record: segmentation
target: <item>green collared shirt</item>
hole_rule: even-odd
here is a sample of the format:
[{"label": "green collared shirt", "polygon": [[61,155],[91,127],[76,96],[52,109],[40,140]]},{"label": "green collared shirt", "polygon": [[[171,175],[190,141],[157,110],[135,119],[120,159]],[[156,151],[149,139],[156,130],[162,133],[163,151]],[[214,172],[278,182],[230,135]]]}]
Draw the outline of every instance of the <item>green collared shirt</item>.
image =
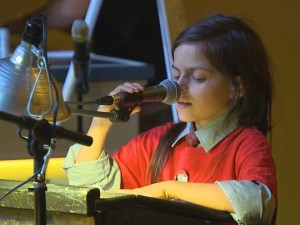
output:
[{"label": "green collared shirt", "polygon": [[195,131],[195,128],[194,123],[189,122],[186,127],[180,134],[177,139],[176,139],[172,145],[172,147],[182,138],[187,134],[191,132],[195,132],[195,133],[198,138],[200,142],[198,146],[202,146],[205,150],[207,152],[208,152],[217,144],[223,139],[227,136],[238,127],[237,119],[233,118],[231,123],[230,124],[229,122],[227,127],[224,126],[224,121],[226,117],[227,113],[215,119],[208,124],[206,126]]}]

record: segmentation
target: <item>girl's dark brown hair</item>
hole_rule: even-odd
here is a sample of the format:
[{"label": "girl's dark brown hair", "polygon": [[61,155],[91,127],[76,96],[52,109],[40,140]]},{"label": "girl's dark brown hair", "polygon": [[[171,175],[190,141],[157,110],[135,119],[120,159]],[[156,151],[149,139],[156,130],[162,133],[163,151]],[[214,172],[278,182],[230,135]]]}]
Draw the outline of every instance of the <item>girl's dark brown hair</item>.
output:
[{"label": "girl's dark brown hair", "polygon": [[[260,38],[252,28],[245,22],[241,19],[237,17],[214,14],[195,24],[189,27],[180,34],[175,41],[172,50],[173,57],[176,48],[183,44],[189,43],[198,44],[212,65],[231,80],[234,95],[230,103],[230,110],[225,121],[230,123],[230,118],[234,115],[238,117],[238,122],[240,127],[250,127],[255,126],[265,135],[271,131],[271,116],[272,94],[272,75],[270,65],[270,60]],[[167,161],[172,150],[171,145],[181,131],[176,125],[162,138],[158,147],[150,163],[149,171],[151,175],[151,182],[157,182],[161,171]]]}]

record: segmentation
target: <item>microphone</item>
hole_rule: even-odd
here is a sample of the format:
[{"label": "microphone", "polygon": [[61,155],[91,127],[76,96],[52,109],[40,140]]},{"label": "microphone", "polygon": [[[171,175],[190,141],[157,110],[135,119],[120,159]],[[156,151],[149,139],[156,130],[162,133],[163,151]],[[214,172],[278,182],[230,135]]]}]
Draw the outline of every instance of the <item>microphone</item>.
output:
[{"label": "microphone", "polygon": [[146,88],[142,92],[132,93],[122,92],[118,94],[112,96],[108,96],[102,97],[96,100],[99,105],[110,105],[115,104],[119,106],[126,107],[133,107],[138,105],[142,103],[151,102],[162,102],[170,105],[176,102],[179,98],[181,94],[181,91],[178,83],[172,80],[166,79],[158,85]]},{"label": "microphone", "polygon": [[76,79],[76,90],[78,94],[84,94],[88,93],[89,87],[88,83],[89,69],[89,60],[88,37],[88,27],[85,21],[80,19],[76,19],[73,23],[71,31],[73,43],[74,45],[74,55],[72,60],[74,68],[74,72]]}]

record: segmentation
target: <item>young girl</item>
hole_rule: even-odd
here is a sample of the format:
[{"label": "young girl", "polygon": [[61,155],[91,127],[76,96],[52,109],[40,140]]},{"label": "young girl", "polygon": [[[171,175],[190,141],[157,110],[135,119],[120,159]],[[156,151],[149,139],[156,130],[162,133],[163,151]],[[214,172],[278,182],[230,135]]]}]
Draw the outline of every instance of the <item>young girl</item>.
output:
[{"label": "young girl", "polygon": [[[271,74],[268,62],[268,57],[259,36],[244,22],[235,16],[213,15],[183,31],[175,41],[172,52],[174,60],[173,69],[173,78],[180,86],[181,96],[176,105],[181,123],[168,123],[150,130],[139,135],[110,156],[104,152],[104,144],[112,124],[109,120],[102,118],[94,118],[88,133],[94,140],[93,145],[89,147],[74,145],[70,149],[64,165],[69,177],[70,185],[97,185],[104,190],[120,188],[125,192],[165,199],[175,198],[216,209],[228,211],[239,224],[274,224],[277,206],[276,171],[270,148],[266,136],[271,128]],[[126,83],[114,89],[109,95],[114,95],[120,92],[138,92],[143,90],[142,85],[135,83]],[[185,139],[186,133],[194,132],[200,143],[190,147]],[[99,111],[109,112],[113,106],[100,106]],[[138,112],[141,108],[137,106],[133,112]]]}]

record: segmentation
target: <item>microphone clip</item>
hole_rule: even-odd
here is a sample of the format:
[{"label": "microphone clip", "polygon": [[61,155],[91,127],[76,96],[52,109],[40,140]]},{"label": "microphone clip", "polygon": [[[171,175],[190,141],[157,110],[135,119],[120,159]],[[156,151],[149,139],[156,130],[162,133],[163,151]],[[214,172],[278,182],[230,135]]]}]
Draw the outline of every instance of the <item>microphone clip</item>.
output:
[{"label": "microphone clip", "polygon": [[133,112],[134,107],[123,107],[119,109],[114,109],[110,111],[110,115],[109,120],[112,122],[125,122],[129,121],[132,110]]},{"label": "microphone clip", "polygon": [[127,122],[130,118],[130,116],[134,108],[135,107],[118,107],[118,109],[114,109],[109,112],[104,112],[88,110],[78,109],[74,108],[70,108],[71,112],[72,115],[87,116],[93,117],[106,118],[110,120],[112,122]]}]

